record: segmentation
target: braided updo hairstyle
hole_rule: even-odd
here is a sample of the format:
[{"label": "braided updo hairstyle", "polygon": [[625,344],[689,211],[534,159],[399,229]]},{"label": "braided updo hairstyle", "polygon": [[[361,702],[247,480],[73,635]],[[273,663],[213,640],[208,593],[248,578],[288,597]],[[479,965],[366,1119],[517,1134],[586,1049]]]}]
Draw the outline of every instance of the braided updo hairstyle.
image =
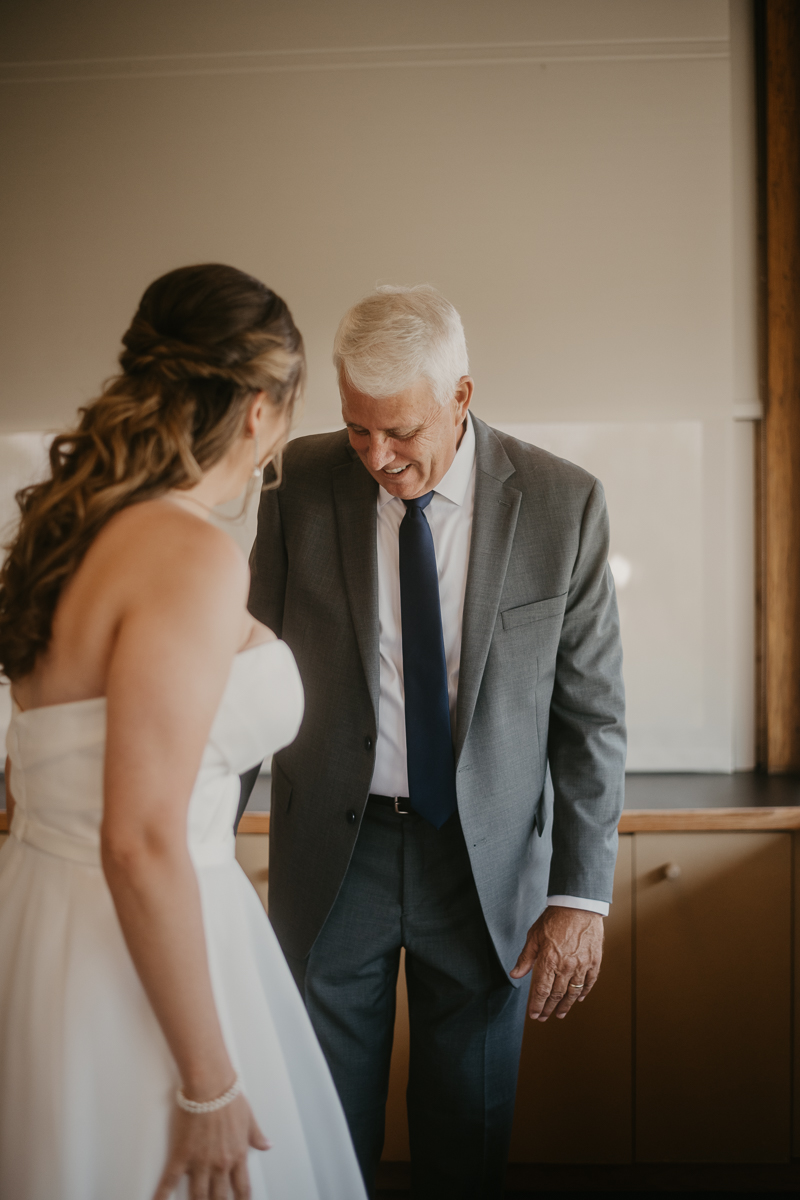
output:
[{"label": "braided updo hairstyle", "polygon": [[177,269],[150,284],[122,341],[121,372],[107,383],[99,397],[80,410],[78,427],[55,437],[49,450],[51,477],[16,493],[21,520],[0,573],[0,669],[11,682],[29,674],[50,640],[54,612],[60,596],[99,531],[121,508],[179,489],[191,488],[227,451],[243,432],[250,401],[256,392],[264,390],[275,408],[290,416],[304,383],[305,363],[302,338],[284,301],[259,281],[231,267],[215,264]]}]

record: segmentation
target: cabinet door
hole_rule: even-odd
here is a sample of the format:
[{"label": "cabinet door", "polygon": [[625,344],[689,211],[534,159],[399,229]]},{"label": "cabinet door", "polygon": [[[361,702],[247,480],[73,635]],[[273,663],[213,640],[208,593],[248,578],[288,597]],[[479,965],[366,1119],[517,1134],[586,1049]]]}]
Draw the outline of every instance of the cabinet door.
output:
[{"label": "cabinet door", "polygon": [[790,1085],[791,837],[782,833],[686,833],[635,834],[635,985],[636,1053],[635,1154],[637,1161],[769,1162],[789,1158]]},{"label": "cabinet door", "polygon": [[239,833],[236,838],[236,856],[237,860],[257,892],[266,911],[267,907],[268,878],[269,874],[269,834],[245,834]]},{"label": "cabinet door", "polygon": [[794,985],[793,1042],[794,1063],[793,1072],[794,1077],[793,1096],[793,1158],[800,1158],[800,832],[792,835],[794,859],[793,875],[794,947],[793,981]]},{"label": "cabinet door", "polygon": [[575,1006],[563,1021],[552,1018],[542,1025],[526,1019],[510,1157],[510,1162],[589,1163],[623,1163],[632,1161],[632,990],[631,963],[632,835],[621,836],[615,879],[614,901],[605,924],[605,944],[603,962],[598,982],[587,1000]]}]

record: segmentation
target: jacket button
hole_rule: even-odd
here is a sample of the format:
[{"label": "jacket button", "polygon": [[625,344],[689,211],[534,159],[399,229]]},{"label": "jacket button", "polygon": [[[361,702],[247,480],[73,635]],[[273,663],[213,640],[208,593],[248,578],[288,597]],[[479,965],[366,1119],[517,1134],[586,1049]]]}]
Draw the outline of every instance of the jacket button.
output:
[{"label": "jacket button", "polygon": [[355,824],[357,819],[356,811],[350,809],[346,814],[346,820],[348,824]]},{"label": "jacket button", "polygon": [[364,740],[364,746],[367,751],[371,751],[373,747],[373,740],[371,736],[367,735]]}]

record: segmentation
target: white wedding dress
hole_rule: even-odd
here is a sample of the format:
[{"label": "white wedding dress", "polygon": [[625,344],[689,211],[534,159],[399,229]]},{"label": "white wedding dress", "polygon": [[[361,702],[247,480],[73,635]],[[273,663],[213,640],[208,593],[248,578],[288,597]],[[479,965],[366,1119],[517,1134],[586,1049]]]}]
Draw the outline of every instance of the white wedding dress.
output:
[{"label": "white wedding dress", "polygon": [[[15,707],[7,740],[16,808],[11,833],[0,855],[0,1196],[5,1200],[151,1200],[166,1160],[168,1125],[179,1080],[173,1060],[129,956],[99,861],[106,700],[93,699],[19,712]],[[365,1192],[338,1097],[301,1000],[257,895],[235,860],[232,827],[239,796],[238,775],[294,738],[304,705],[295,661],[285,643],[274,641],[237,654],[207,745],[189,807],[188,840],[199,883],[213,992],[228,1049],[257,1120],[273,1149],[248,1156],[253,1200],[361,1200]],[[176,1195],[188,1196],[185,1178]]]}]

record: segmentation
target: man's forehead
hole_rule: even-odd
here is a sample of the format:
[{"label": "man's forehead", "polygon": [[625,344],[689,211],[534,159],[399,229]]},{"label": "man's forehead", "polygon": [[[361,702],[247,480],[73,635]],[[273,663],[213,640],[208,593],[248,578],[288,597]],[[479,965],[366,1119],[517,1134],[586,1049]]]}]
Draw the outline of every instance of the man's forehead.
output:
[{"label": "man's forehead", "polygon": [[391,419],[387,417],[371,419],[364,413],[356,415],[345,411],[343,406],[343,417],[346,425],[361,428],[368,428],[374,432],[389,434],[399,431],[407,431],[419,428],[426,424],[426,417],[415,414],[394,414]]},{"label": "man's forehead", "polygon": [[366,427],[381,432],[389,432],[400,429],[406,430],[416,428],[425,424],[435,415],[433,398],[422,394],[413,394],[403,393],[384,399],[375,398],[362,395],[349,396],[342,390],[342,413],[345,423]]}]

